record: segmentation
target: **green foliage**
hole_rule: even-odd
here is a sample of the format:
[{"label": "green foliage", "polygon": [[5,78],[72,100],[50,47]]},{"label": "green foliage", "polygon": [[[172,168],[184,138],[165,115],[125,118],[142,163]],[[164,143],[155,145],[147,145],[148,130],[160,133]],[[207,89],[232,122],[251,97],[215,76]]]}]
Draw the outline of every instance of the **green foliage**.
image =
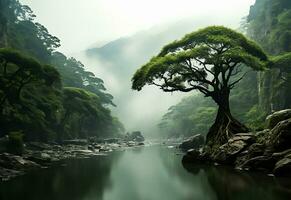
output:
[{"label": "green foliage", "polygon": [[[253,42],[247,39],[241,34],[227,28],[218,26],[212,26],[189,34],[180,40],[172,42],[164,47],[158,56],[154,57],[137,71],[132,79],[132,89],[140,90],[147,84],[159,86],[165,92],[180,91],[187,92],[196,89],[208,96],[216,90],[219,84],[230,88],[240,80],[230,82],[230,78],[238,74],[242,65],[250,67],[256,70],[263,70],[267,57],[260,47]],[[213,91],[208,89],[213,88]],[[222,77],[222,81],[219,77]]]},{"label": "green foliage", "polygon": [[254,105],[245,115],[247,119],[246,122],[247,125],[253,130],[260,130],[264,129],[266,116],[267,116],[267,114],[264,110],[263,111],[259,105]]},{"label": "green foliage", "polygon": [[35,16],[29,7],[21,4],[18,0],[0,0],[0,47],[5,47],[0,49],[0,126],[1,128],[0,137],[16,130],[22,130],[25,140],[29,141],[34,140],[49,141],[58,139],[79,138],[85,138],[91,136],[106,137],[124,132],[124,127],[111,113],[107,106],[114,105],[112,101],[113,97],[106,92],[103,80],[97,77],[92,73],[86,70],[82,63],[73,58],[68,58],[55,50],[60,46],[60,42],[58,38],[51,35],[44,26],[34,21]]},{"label": "green foliage", "polygon": [[8,137],[9,141],[8,139],[7,150],[8,152],[16,155],[22,155],[23,151],[24,151],[23,142],[23,133],[21,132],[13,132],[9,133]]},{"label": "green foliage", "polygon": [[199,134],[206,135],[211,125],[213,124],[217,110],[215,104],[208,99],[199,94],[197,94],[190,97],[184,98],[181,102],[174,106],[172,106],[164,116],[159,125],[160,130],[164,137],[185,137],[190,136],[195,134]]},{"label": "green foliage", "polygon": [[259,106],[268,113],[278,110],[289,108],[291,107],[290,69],[290,59],[291,45],[291,2],[288,0],[256,0],[256,3],[251,8],[249,16],[248,15],[247,33],[251,38],[255,40],[269,53],[275,56],[269,66],[271,69],[265,72],[259,74],[258,78],[259,96]]}]

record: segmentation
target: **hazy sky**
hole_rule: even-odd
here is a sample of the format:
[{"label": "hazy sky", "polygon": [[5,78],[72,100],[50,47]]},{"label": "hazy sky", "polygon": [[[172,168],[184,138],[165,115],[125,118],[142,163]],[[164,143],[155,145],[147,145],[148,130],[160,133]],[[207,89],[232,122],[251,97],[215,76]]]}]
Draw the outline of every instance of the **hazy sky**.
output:
[{"label": "hazy sky", "polygon": [[129,35],[137,31],[150,28],[151,26],[193,16],[198,18],[210,16],[214,16],[218,18],[223,17],[229,17],[234,25],[238,24],[242,16],[247,16],[250,5],[256,0],[19,0],[22,2],[29,5],[33,10],[37,16],[37,20],[48,28],[50,32],[60,38],[62,42],[61,50],[66,53],[74,53],[84,49],[93,44],[102,44],[108,41],[122,36]]}]

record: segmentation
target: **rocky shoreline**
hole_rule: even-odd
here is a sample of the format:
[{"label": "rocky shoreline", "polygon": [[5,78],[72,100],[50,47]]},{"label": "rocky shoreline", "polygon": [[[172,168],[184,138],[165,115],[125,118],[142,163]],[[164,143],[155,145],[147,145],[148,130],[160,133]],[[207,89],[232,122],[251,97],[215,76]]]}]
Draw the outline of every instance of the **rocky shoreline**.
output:
[{"label": "rocky shoreline", "polygon": [[207,163],[218,165],[229,165],[234,167],[239,170],[259,170],[277,176],[291,177],[291,109],[279,111],[267,117],[266,122],[266,129],[257,132],[243,133],[237,134],[230,138],[226,144],[210,150],[206,146],[202,148],[193,148],[188,150],[182,161],[184,164]]},{"label": "rocky shoreline", "polygon": [[25,144],[24,152],[21,156],[8,153],[0,153],[0,181],[7,181],[18,176],[23,175],[32,170],[47,168],[56,165],[61,165],[63,160],[72,159],[81,159],[93,157],[95,156],[106,155],[106,153],[114,151],[123,150],[127,148],[135,147],[144,145],[143,141],[133,141],[114,139],[106,139],[101,141],[91,143],[86,140],[75,140],[65,141],[61,144],[51,144],[36,142],[30,142]]}]

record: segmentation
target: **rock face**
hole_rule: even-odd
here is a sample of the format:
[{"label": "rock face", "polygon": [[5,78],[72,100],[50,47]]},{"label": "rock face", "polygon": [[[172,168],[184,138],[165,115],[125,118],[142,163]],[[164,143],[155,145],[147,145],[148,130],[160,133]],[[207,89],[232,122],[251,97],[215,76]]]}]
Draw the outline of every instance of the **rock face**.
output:
[{"label": "rock face", "polygon": [[269,129],[273,129],[278,123],[287,119],[291,118],[291,109],[285,109],[287,110],[282,110],[274,113],[268,116],[266,120],[268,130]]},{"label": "rock face", "polygon": [[196,134],[198,135],[195,135],[184,141],[179,145],[179,148],[185,151],[192,149],[198,149],[202,147],[203,147],[204,143],[205,143],[205,139],[204,138],[201,134]]}]

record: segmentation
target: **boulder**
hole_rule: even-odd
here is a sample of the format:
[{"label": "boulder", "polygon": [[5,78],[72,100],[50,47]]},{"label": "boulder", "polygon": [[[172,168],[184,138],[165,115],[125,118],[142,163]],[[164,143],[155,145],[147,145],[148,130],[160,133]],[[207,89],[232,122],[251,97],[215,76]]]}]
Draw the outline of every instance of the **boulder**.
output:
[{"label": "boulder", "polygon": [[251,133],[240,133],[233,136],[233,137],[229,139],[227,143],[219,147],[212,155],[213,160],[216,162],[223,164],[233,164],[235,161],[238,155],[240,154],[248,148],[246,147],[248,147],[255,142],[255,135]]},{"label": "boulder", "polygon": [[125,140],[128,141],[143,142],[145,141],[145,138],[144,137],[140,131],[135,131],[131,133],[127,133],[125,136]]},{"label": "boulder", "polygon": [[242,165],[247,161],[253,158],[258,156],[262,156],[264,153],[265,149],[265,145],[259,143],[255,143],[251,145],[250,145],[247,149],[239,154],[237,159],[236,160],[235,165],[236,163],[236,168],[241,168]]},{"label": "boulder", "polygon": [[291,138],[291,119],[290,119],[279,122],[272,130],[271,130],[269,135],[266,139],[266,143],[268,147],[268,148],[272,149],[273,152],[277,152],[285,150],[291,148],[291,142],[290,144]]},{"label": "boulder", "polygon": [[270,115],[266,118],[267,128],[272,129],[280,122],[291,118],[291,109],[288,109],[284,110],[278,111]]},{"label": "boulder", "polygon": [[189,150],[190,149],[198,149],[202,147],[203,147],[203,146],[205,142],[204,137],[200,134],[196,134],[198,135],[195,135],[184,141],[179,145],[179,148],[185,151]]},{"label": "boulder", "polygon": [[286,157],[282,159],[277,162],[273,171],[273,173],[277,176],[286,176],[291,177],[291,158]]}]

